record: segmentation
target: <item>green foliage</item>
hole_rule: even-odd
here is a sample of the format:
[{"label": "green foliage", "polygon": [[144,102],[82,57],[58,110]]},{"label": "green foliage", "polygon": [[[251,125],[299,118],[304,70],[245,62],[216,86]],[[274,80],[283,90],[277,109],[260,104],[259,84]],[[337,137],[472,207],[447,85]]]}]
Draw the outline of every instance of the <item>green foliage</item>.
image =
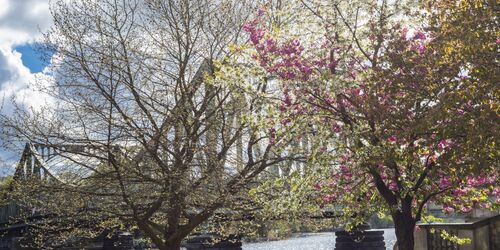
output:
[{"label": "green foliage", "polygon": [[9,190],[11,187],[13,180],[13,176],[8,176],[6,177],[2,177],[2,179],[0,181],[0,204],[1,204],[6,201],[7,197],[8,199]]},{"label": "green foliage", "polygon": [[440,236],[444,239],[457,244],[460,245],[470,244],[473,241],[469,238],[459,238],[458,236],[449,234],[447,231],[443,230],[442,230],[440,234]]},{"label": "green foliage", "polygon": [[429,214],[426,214],[422,216],[422,220],[421,221],[425,223],[440,222],[444,222],[444,219],[440,218],[434,216]]}]

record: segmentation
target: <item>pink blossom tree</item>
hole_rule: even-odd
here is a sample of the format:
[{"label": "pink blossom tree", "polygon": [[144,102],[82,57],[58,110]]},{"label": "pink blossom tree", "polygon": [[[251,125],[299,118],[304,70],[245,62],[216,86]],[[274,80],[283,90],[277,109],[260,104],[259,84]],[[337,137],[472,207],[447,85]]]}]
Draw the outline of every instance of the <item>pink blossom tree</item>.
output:
[{"label": "pink blossom tree", "polygon": [[[425,214],[426,206],[431,202],[443,204],[443,211],[468,213],[474,208],[496,209],[499,205],[498,175],[499,171],[499,116],[498,87],[494,79],[498,79],[498,63],[495,59],[498,48],[498,27],[488,6],[477,6],[471,9],[464,9],[462,4],[475,1],[463,1],[458,5],[439,6],[429,5],[428,12],[432,21],[426,29],[409,29],[387,21],[388,15],[370,16],[367,25],[372,32],[363,40],[356,33],[356,24],[351,25],[336,4],[331,8],[337,18],[335,22],[317,11],[319,6],[302,2],[313,14],[311,18],[320,18],[318,30],[324,32],[321,40],[311,41],[307,35],[297,36],[279,33],[264,21],[270,13],[260,12],[257,18],[244,26],[253,49],[250,56],[271,76],[279,78],[283,102],[276,108],[280,111],[281,126],[304,124],[314,129],[316,137],[309,131],[303,132],[323,146],[315,148],[311,163],[328,167],[328,172],[319,178],[314,186],[319,205],[325,206],[341,204],[344,214],[355,224],[362,222],[367,216],[376,211],[388,211],[394,222],[399,249],[413,249],[416,224]],[[450,24],[472,13],[476,16],[467,25],[475,22],[479,28],[480,46],[468,47],[458,38],[476,35],[468,33],[458,35],[466,27],[450,28]],[[347,43],[335,29],[342,21],[350,39]],[[449,51],[458,47],[460,60],[453,61]],[[438,19],[444,13],[455,13],[448,19]],[[473,63],[479,53],[481,65]]]}]

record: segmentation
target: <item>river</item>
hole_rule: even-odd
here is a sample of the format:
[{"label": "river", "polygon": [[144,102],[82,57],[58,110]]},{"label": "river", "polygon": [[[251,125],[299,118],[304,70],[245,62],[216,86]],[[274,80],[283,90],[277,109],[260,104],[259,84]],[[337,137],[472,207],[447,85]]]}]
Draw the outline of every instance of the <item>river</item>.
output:
[{"label": "river", "polygon": [[[243,250],[334,250],[335,246],[335,234],[332,232],[328,232],[326,233],[307,233],[297,234],[292,237],[288,239],[276,241],[263,242],[255,243],[247,243],[243,244]],[[396,236],[395,238],[394,228],[377,230],[384,230],[384,236],[386,244],[386,248],[392,250],[393,245],[395,242]]]}]

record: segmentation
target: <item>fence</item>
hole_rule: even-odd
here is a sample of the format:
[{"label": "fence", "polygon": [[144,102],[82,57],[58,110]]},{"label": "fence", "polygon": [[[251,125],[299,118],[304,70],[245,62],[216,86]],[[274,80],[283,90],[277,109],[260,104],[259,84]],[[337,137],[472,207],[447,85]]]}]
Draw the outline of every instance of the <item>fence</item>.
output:
[{"label": "fence", "polygon": [[[500,215],[496,215],[491,217],[480,219],[473,221],[461,223],[435,223],[419,224],[420,230],[415,233],[415,250],[489,250],[500,249]],[[441,235],[442,231],[446,231],[448,234],[456,236],[460,238],[470,238],[472,243],[459,245],[443,238]]]}]

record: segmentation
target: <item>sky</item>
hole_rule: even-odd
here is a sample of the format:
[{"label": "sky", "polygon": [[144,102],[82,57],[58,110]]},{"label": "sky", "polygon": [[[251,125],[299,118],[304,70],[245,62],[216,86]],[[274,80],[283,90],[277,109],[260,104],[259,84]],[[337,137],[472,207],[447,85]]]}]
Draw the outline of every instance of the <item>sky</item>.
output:
[{"label": "sky", "polygon": [[[30,86],[35,80],[42,79],[46,80],[51,78],[46,68],[47,62],[42,61],[38,50],[36,44],[41,42],[41,32],[47,31],[51,25],[51,17],[49,7],[49,0],[0,0],[0,105],[2,113],[9,113],[12,108],[12,100],[25,107],[35,107],[40,106],[44,99],[40,94],[33,90]],[[0,148],[0,176],[8,174],[12,172],[12,164],[16,162],[20,157],[19,152],[9,152],[4,149]],[[2,141],[0,145],[5,144]]]}]

